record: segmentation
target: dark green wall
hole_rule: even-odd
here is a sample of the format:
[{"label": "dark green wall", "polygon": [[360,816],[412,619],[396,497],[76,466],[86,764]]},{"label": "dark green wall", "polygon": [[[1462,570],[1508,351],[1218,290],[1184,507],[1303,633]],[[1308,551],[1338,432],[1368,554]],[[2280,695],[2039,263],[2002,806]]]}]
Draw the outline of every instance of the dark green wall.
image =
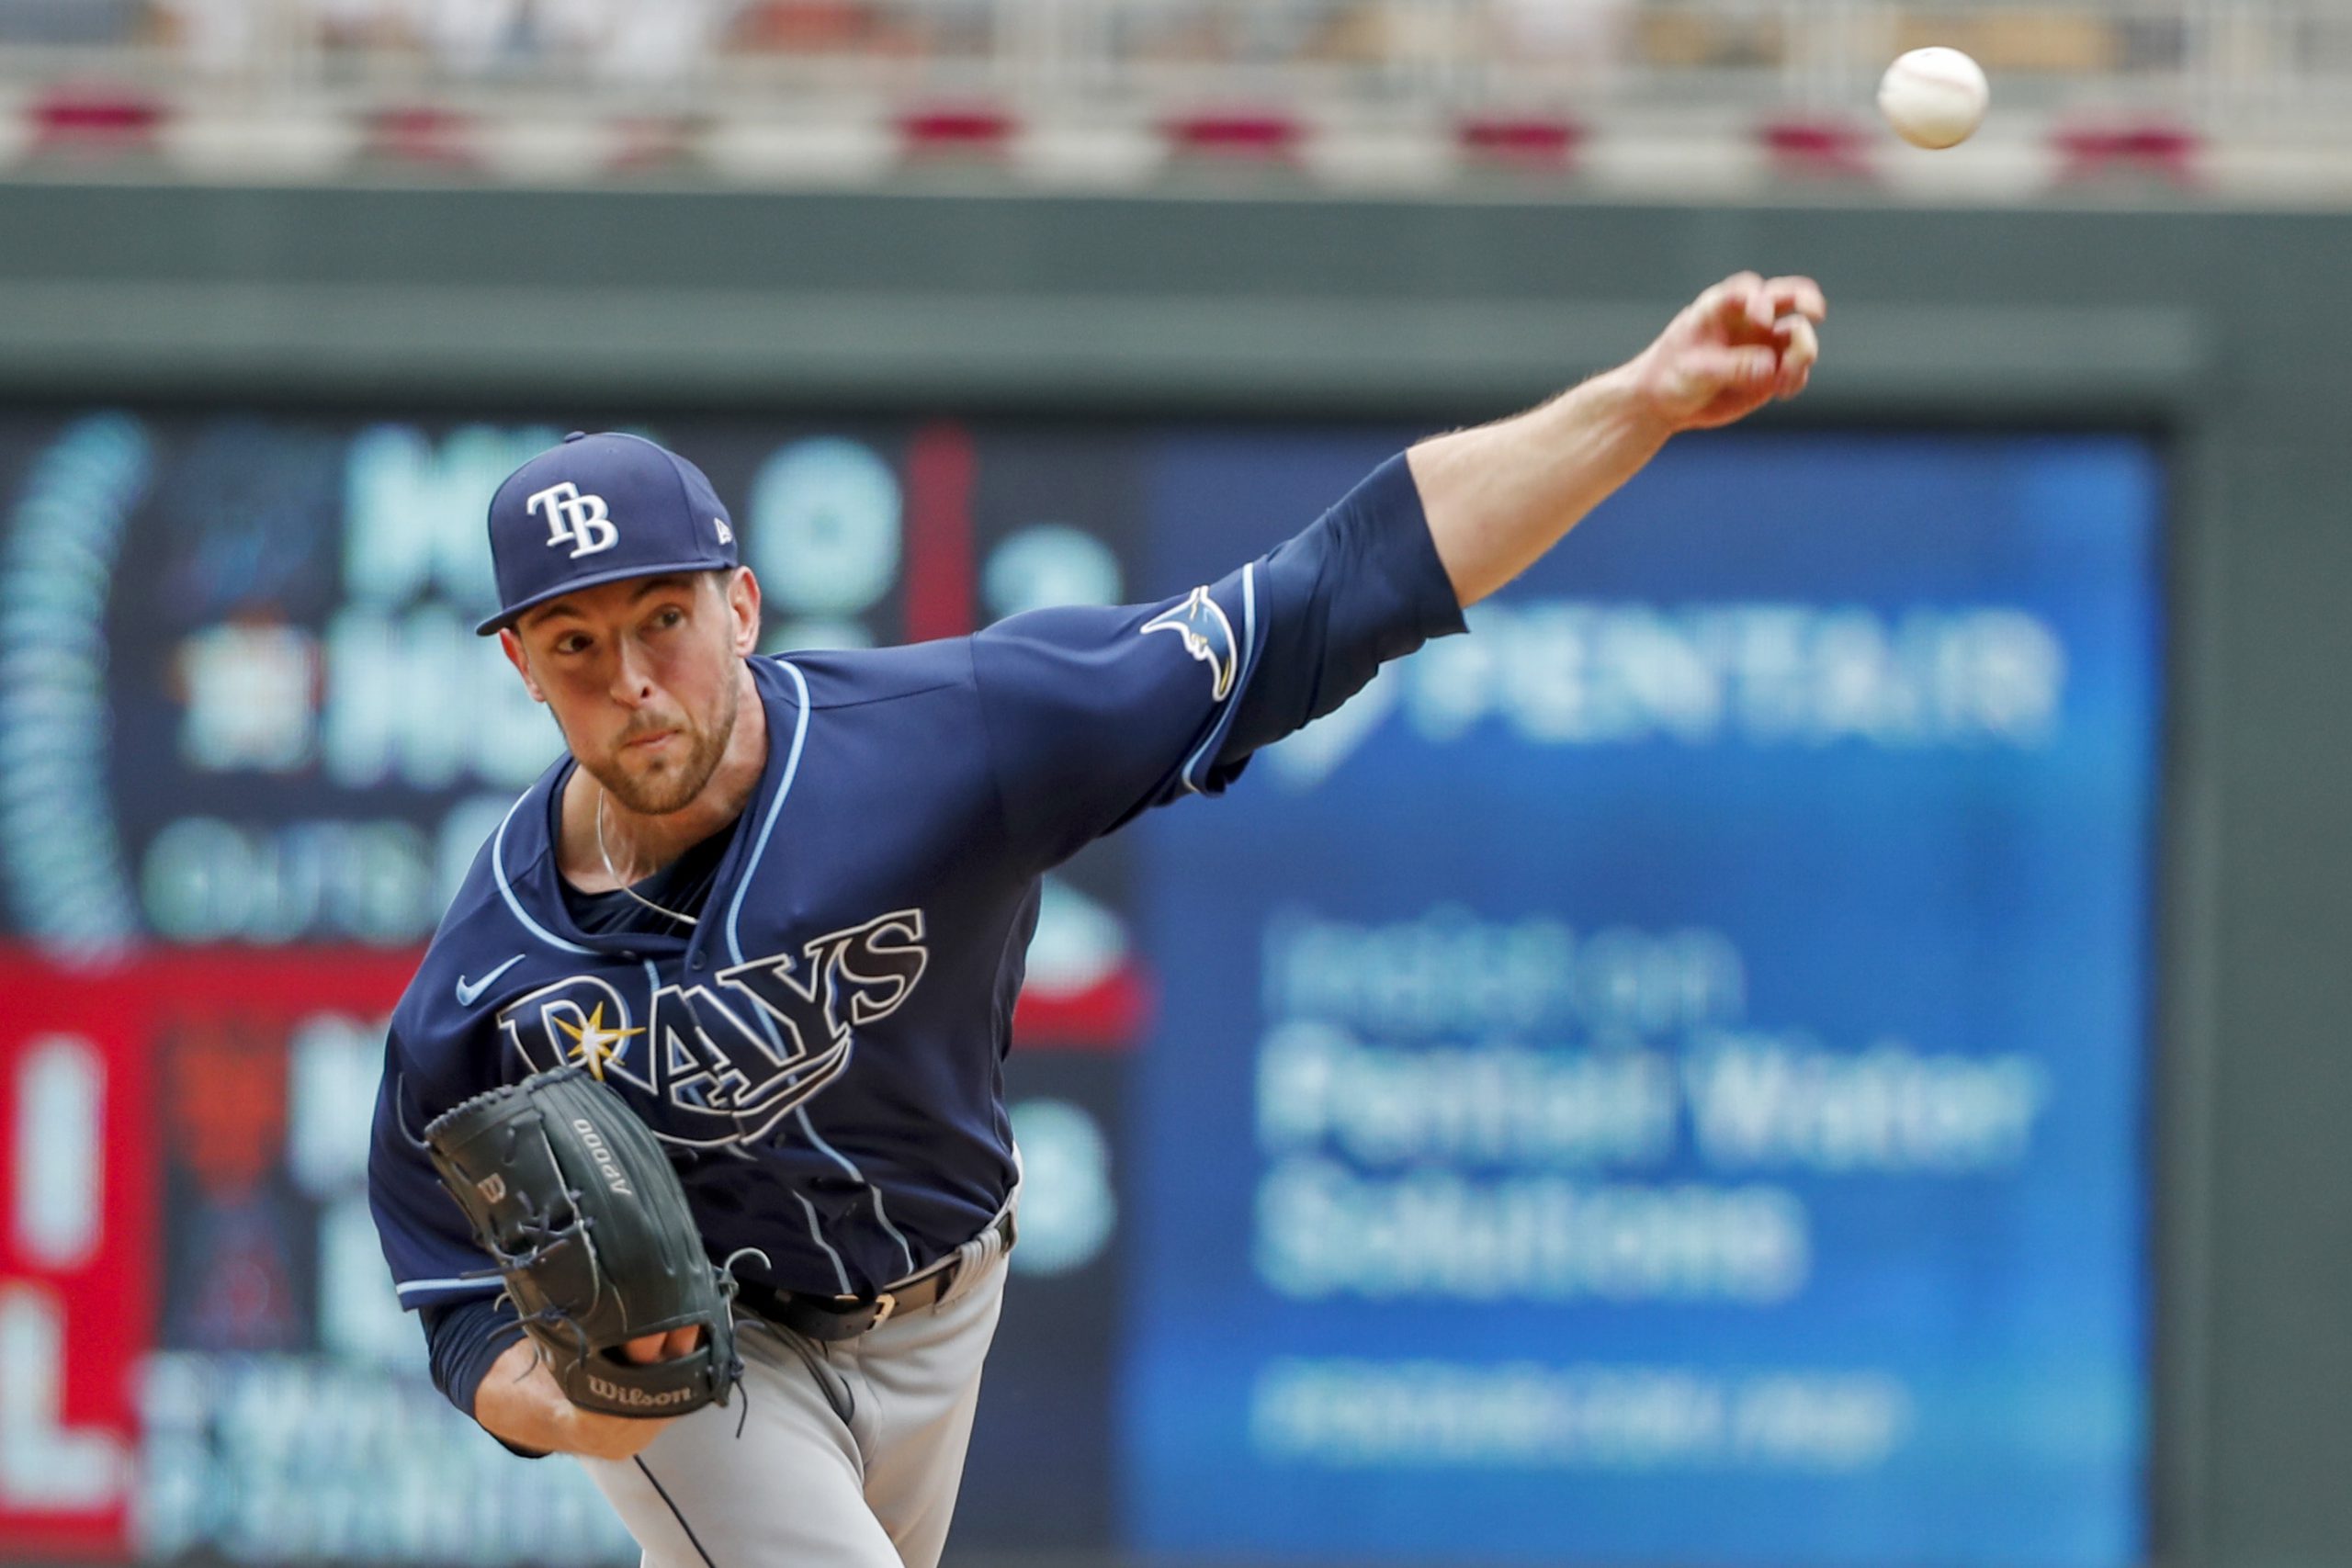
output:
[{"label": "dark green wall", "polygon": [[1818,275],[1834,301],[1824,367],[1792,419],[2135,422],[2168,433],[2177,474],[2177,694],[2163,976],[2161,1446],[2152,1493],[2163,1559],[2264,1568],[2352,1560],[2352,218],[2213,213],[1758,209],[859,197],[23,186],[0,189],[0,394],[547,400],[1403,414],[1445,422],[1510,408],[1634,349],[1690,292],[1738,266]]}]

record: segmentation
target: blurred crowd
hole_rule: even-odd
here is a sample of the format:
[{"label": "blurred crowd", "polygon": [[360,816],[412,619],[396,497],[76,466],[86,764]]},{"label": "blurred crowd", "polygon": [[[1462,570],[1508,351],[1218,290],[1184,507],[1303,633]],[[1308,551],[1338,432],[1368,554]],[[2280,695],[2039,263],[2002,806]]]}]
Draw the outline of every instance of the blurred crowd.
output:
[{"label": "blurred crowd", "polygon": [[1552,56],[1609,51],[1626,0],[0,0],[0,46],[156,47],[203,69],[266,65],[291,53],[366,59],[411,58],[462,73],[566,62],[648,76],[684,74],[712,60],[751,55],[905,58],[983,55],[1035,46],[1039,35],[1054,35],[1120,55],[1208,62],[1366,62],[1424,50],[1434,41],[1454,49],[1505,48]]},{"label": "blurred crowd", "polygon": [[[1482,61],[1577,68],[1803,65],[1804,35],[1822,8],[1758,0],[0,0],[0,49],[131,48],[207,72],[402,65],[467,75],[550,68],[652,81],[687,79],[718,61],[842,57],[913,61],[1022,55],[1207,65],[1475,66]],[[2073,72],[2123,71],[2178,55],[2178,23],[2127,8],[1955,1],[1888,9],[1889,45],[1939,41],[1966,47],[1995,68]]]}]

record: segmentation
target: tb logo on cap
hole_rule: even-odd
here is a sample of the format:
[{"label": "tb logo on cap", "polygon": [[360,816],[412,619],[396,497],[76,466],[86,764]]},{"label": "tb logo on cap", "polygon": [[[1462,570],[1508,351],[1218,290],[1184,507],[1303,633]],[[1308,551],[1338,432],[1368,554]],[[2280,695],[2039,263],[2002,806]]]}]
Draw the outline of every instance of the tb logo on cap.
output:
[{"label": "tb logo on cap", "polygon": [[594,494],[582,495],[573,482],[563,481],[532,494],[526,502],[526,515],[538,514],[543,508],[549,523],[549,547],[571,544],[571,559],[609,548],[617,541],[617,527],[610,520],[605,499]]}]

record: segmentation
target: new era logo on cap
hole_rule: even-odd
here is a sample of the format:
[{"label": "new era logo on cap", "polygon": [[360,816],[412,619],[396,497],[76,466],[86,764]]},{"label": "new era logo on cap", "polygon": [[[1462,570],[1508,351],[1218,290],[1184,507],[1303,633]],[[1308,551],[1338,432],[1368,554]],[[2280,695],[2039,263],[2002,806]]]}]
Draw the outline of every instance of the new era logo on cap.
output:
[{"label": "new era logo on cap", "polygon": [[503,483],[490,503],[489,530],[501,609],[477,627],[485,636],[510,625],[525,611],[580,590],[628,578],[729,568],[739,565],[737,541],[726,510],[699,468],[650,441],[626,434],[572,434],[562,444],[530,459]]}]

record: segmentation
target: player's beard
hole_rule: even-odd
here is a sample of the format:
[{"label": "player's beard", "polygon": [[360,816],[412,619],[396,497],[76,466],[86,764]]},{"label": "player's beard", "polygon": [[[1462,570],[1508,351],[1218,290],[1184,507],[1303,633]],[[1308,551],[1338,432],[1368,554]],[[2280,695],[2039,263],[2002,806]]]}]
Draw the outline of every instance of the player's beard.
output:
[{"label": "player's beard", "polygon": [[[738,716],[741,683],[732,678],[723,683],[723,694],[709,725],[696,725],[686,719],[644,725],[625,735],[604,767],[588,767],[591,773],[622,808],[640,816],[660,816],[677,811],[691,804],[707,786],[725,755]],[[675,729],[685,746],[678,758],[657,758],[641,772],[630,772],[620,763],[629,739],[665,729]]]}]

